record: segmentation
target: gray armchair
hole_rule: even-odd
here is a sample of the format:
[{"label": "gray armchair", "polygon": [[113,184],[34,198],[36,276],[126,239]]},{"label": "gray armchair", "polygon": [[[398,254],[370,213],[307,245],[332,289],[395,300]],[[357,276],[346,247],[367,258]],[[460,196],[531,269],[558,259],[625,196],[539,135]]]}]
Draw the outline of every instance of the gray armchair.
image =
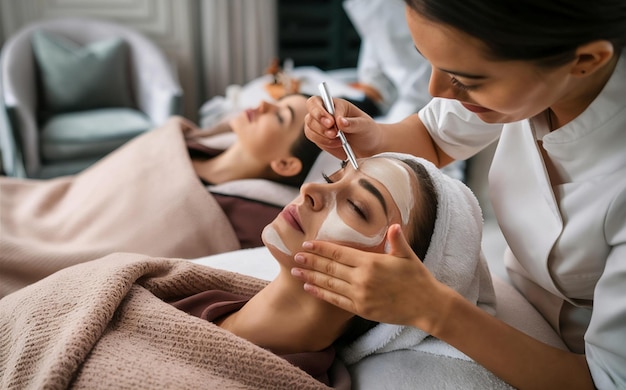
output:
[{"label": "gray armchair", "polygon": [[[0,142],[3,169],[8,176],[46,178],[77,173],[132,138],[161,124],[170,116],[180,114],[182,110],[182,89],[167,60],[158,47],[147,38],[130,28],[107,21],[81,18],[67,18],[41,21],[26,26],[7,40],[0,54]],[[69,62],[73,69],[64,68],[65,74],[57,72],[57,67],[62,67]]]}]

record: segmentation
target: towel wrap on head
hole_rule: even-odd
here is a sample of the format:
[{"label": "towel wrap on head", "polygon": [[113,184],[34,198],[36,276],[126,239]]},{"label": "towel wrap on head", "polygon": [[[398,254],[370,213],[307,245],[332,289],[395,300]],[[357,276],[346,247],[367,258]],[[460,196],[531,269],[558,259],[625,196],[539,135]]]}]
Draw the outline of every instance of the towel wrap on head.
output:
[{"label": "towel wrap on head", "polygon": [[[482,211],[476,198],[470,189],[461,181],[448,177],[429,161],[411,155],[399,153],[381,153],[374,157],[389,157],[402,160],[412,160],[424,166],[431,177],[437,193],[438,204],[435,224],[431,242],[423,262],[426,267],[436,279],[452,288],[468,300],[491,314],[495,314],[495,295],[489,270],[481,248],[482,234]],[[380,323],[371,329],[352,343],[340,351],[340,355],[347,364],[354,364],[368,355],[406,349],[414,349],[436,354],[468,359],[464,354],[445,343],[429,336],[426,332],[414,327]]]}]

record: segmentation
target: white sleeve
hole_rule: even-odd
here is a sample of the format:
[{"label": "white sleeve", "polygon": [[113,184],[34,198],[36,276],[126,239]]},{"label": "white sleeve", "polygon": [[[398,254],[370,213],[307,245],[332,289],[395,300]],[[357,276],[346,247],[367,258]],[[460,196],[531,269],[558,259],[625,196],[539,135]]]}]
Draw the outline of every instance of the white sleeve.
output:
[{"label": "white sleeve", "polygon": [[390,102],[394,101],[397,97],[398,92],[396,87],[383,70],[378,54],[378,46],[375,41],[368,36],[362,38],[357,68],[357,72],[358,82],[362,84],[368,85],[376,89],[382,97],[382,101],[384,105],[389,106]]},{"label": "white sleeve", "polygon": [[458,101],[450,99],[434,98],[423,108],[418,113],[419,117],[426,127],[434,141],[446,154],[458,160],[464,160],[474,155],[499,138],[503,124],[489,124],[482,121],[474,114],[463,107]]},{"label": "white sleeve", "polygon": [[595,287],[593,309],[591,320],[585,336],[585,349],[586,357],[595,385],[598,389],[626,389],[626,383],[626,215],[626,191],[623,191],[608,210],[605,225],[605,233],[607,242],[611,247],[603,273]]}]

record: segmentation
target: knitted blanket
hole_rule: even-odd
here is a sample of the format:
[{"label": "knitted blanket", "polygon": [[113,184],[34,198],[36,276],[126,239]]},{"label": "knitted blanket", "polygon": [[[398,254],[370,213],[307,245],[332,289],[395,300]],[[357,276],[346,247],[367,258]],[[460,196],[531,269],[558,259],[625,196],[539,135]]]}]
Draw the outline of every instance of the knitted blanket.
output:
[{"label": "knitted blanket", "polygon": [[191,164],[179,120],[171,119],[161,127],[134,139],[78,175],[48,180],[27,180],[1,177],[0,182],[0,297],[45,277],[65,267],[102,257],[114,252],[133,252],[153,256],[194,258],[241,248],[239,242],[228,219],[215,199],[199,181]]},{"label": "knitted blanket", "polygon": [[0,300],[0,389],[56,389],[72,388],[81,389],[161,389],[165,388],[188,389],[322,389],[326,387],[285,360],[211,323],[180,311],[166,302],[209,289],[221,289],[246,296],[254,294],[267,283],[251,277],[211,268],[180,259],[152,258],[143,255],[119,253],[67,268],[7,296]]}]

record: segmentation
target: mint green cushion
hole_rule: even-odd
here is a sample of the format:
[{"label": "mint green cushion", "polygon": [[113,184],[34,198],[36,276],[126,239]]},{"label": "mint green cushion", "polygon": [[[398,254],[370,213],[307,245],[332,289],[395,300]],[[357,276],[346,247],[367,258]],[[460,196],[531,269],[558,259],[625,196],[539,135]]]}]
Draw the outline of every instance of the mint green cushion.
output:
[{"label": "mint green cushion", "polygon": [[128,45],[122,38],[113,38],[92,43],[83,47],[59,35],[43,31],[36,31],[32,37],[32,45],[36,62],[38,66],[44,100],[42,110],[49,114],[106,107],[131,107],[132,103],[128,81]]},{"label": "mint green cushion", "polygon": [[45,123],[41,135],[40,142],[42,157],[46,162],[91,157],[100,157],[107,154],[132,138],[154,127],[146,115],[134,109],[122,108],[103,109],[61,114],[55,116]]}]

